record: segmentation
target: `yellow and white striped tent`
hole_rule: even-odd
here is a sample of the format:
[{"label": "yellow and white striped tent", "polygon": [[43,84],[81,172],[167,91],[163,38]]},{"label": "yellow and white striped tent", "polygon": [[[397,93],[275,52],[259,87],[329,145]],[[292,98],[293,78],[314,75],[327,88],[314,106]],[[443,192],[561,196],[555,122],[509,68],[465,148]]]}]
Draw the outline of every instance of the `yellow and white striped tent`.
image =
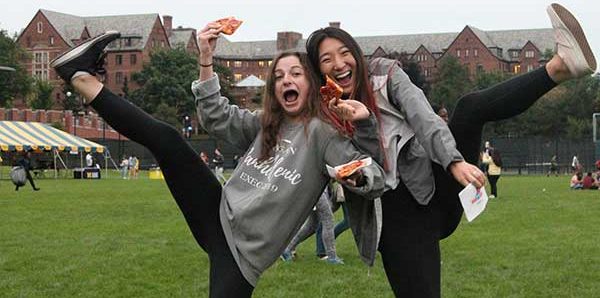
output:
[{"label": "yellow and white striped tent", "polygon": [[86,152],[92,152],[103,153],[105,148],[101,145],[70,134],[42,123],[34,122],[8,121],[0,121],[0,149],[3,151],[26,151],[30,150],[57,151]]}]

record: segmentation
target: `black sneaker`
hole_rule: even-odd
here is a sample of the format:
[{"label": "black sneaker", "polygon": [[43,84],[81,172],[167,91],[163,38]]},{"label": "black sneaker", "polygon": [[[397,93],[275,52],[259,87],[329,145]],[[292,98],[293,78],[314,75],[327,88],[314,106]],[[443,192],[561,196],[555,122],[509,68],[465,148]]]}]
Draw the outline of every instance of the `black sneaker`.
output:
[{"label": "black sneaker", "polygon": [[54,68],[58,75],[69,84],[73,75],[78,71],[82,71],[90,73],[92,75],[103,72],[102,66],[105,55],[105,47],[111,42],[120,37],[120,33],[116,31],[107,31],[107,32],[88,40],[62,54],[51,62],[50,66]]}]

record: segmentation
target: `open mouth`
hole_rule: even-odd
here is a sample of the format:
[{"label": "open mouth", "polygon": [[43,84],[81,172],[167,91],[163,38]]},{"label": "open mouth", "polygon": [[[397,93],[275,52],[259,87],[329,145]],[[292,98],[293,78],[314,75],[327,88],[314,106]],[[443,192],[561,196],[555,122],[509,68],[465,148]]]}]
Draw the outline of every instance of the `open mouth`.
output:
[{"label": "open mouth", "polygon": [[288,91],[284,91],[283,96],[285,101],[289,103],[290,102],[294,102],[298,97],[299,93],[295,90],[286,90]]},{"label": "open mouth", "polygon": [[348,71],[335,75],[335,79],[340,85],[345,86],[351,84],[352,76],[352,72],[353,71],[349,70]]}]

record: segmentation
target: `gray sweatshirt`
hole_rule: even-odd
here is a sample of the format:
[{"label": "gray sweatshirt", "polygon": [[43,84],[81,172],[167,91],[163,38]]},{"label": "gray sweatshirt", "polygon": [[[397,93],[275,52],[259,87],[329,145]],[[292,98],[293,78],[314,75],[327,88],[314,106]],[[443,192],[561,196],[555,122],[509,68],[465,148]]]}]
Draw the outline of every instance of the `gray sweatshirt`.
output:
[{"label": "gray sweatshirt", "polygon": [[[247,151],[223,189],[220,210],[220,217],[225,236],[234,257],[242,273],[249,283],[255,286],[261,273],[274,263],[301,226],[317,201],[329,179],[325,164],[334,166],[367,157],[356,149],[348,138],[342,136],[328,124],[316,118],[311,119],[307,124],[284,122],[280,129],[280,139],[274,151],[274,156],[262,163],[257,161],[261,151],[261,138],[262,134],[259,115],[230,104],[227,98],[221,97],[217,75],[205,81],[192,83],[192,90],[196,98],[197,110],[201,125],[213,136],[225,140],[238,147]],[[362,169],[366,183],[360,187],[348,187],[351,191],[361,194],[363,198],[372,199],[379,197],[383,193],[384,182],[383,169],[374,161],[370,166]]]}]

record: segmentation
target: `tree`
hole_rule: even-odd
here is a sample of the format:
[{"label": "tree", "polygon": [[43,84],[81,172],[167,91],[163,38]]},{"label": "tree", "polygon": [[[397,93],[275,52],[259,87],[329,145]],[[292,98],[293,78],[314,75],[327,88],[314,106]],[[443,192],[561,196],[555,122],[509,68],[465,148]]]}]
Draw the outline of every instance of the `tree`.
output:
[{"label": "tree", "polygon": [[460,61],[456,58],[452,56],[445,56],[440,62],[438,67],[439,69],[437,76],[436,82],[433,86],[430,93],[430,100],[434,103],[444,106],[451,111],[454,109],[457,101],[462,95],[466,94],[471,90],[473,85],[469,77],[468,71],[466,67],[460,64]]},{"label": "tree", "polygon": [[80,99],[81,97],[74,89],[70,84],[64,84],[63,87],[63,94],[65,94],[65,98],[62,101],[62,106],[64,110],[70,110],[76,113],[82,110],[83,110],[83,108],[82,103]]},{"label": "tree", "polygon": [[410,59],[409,55],[405,52],[399,53],[395,51],[386,55],[385,58],[391,59],[399,61],[401,65],[403,70],[409,77],[412,83],[418,87],[423,90],[426,95],[429,93],[429,86],[422,73],[420,67],[418,63]]},{"label": "tree", "polygon": [[4,71],[0,70],[0,107],[5,107],[10,105],[15,97],[21,96],[25,97],[32,89],[32,79],[27,73],[25,69],[20,62],[22,60],[28,59],[28,55],[26,51],[19,47],[17,43],[11,38],[7,34],[5,30],[0,30],[0,66],[11,67],[17,71]]},{"label": "tree", "polygon": [[[142,87],[139,89],[131,92],[130,100],[149,113],[177,127],[181,127],[180,119],[185,115],[194,113],[194,102],[190,87],[190,83],[198,78],[198,69],[196,57],[185,51],[184,47],[179,47],[174,49],[162,50],[152,52],[150,56],[150,62],[144,65],[142,71],[132,75],[132,80]],[[170,117],[174,111],[176,117]],[[167,113],[165,107],[169,108]],[[163,105],[159,110],[162,103]]]},{"label": "tree", "polygon": [[37,79],[39,80],[35,80],[33,96],[29,102],[29,106],[33,109],[37,109],[48,110],[53,108],[54,102],[52,97],[52,93],[54,86],[47,81]]},{"label": "tree", "polygon": [[[232,85],[233,79],[233,75],[232,71],[228,68],[224,66],[218,64],[214,64],[213,66],[214,72],[218,74],[219,78],[219,82],[221,87],[221,95],[231,99],[232,97],[230,92]],[[262,101],[262,96],[261,99]]]}]

